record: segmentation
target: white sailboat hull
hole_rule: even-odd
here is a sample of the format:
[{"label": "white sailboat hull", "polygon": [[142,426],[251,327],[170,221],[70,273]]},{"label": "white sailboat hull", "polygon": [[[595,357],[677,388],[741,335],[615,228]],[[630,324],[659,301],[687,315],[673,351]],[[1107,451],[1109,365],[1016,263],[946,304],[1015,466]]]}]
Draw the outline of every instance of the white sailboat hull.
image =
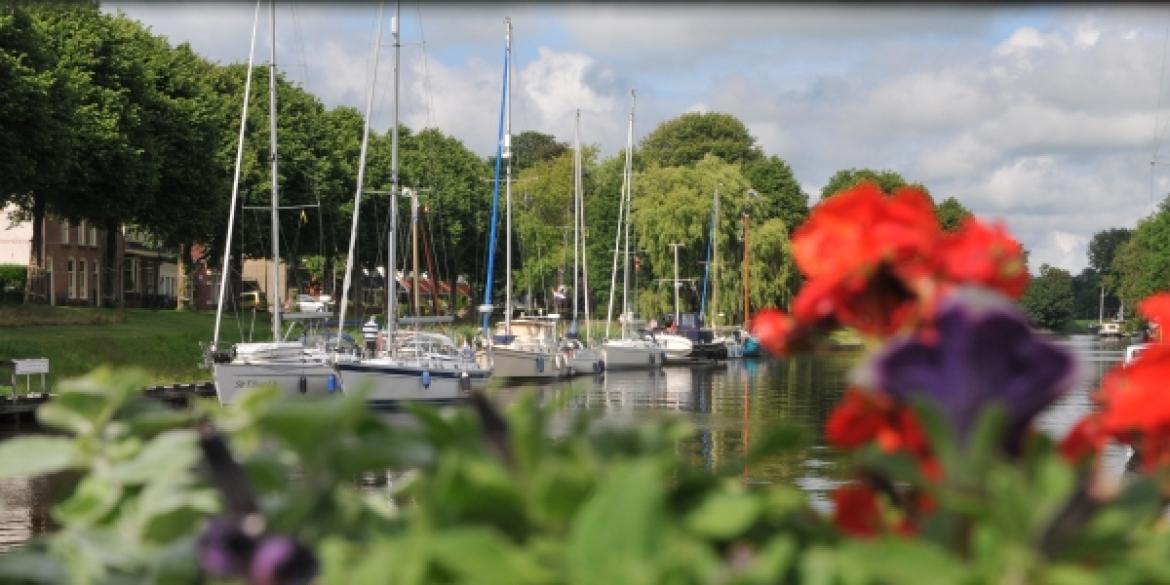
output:
[{"label": "white sailboat hull", "polygon": [[583,347],[564,351],[565,358],[567,362],[567,370],[566,375],[570,376],[599,374],[604,371],[604,357],[600,351],[590,348]]},{"label": "white sailboat hull", "polygon": [[505,378],[554,379],[565,375],[567,369],[564,357],[551,349],[542,348],[538,349],[521,349],[504,346],[495,346],[490,351],[493,372],[496,377]]},{"label": "white sailboat hull", "polygon": [[[276,385],[285,399],[296,400],[309,400],[326,398],[336,391],[336,377],[333,367],[324,361],[307,361],[302,363],[288,362],[254,363],[213,363],[213,378],[217,396],[221,404],[230,404],[238,394],[251,388],[268,385]],[[330,377],[334,380],[331,391]]]},{"label": "white sailboat hull", "polygon": [[338,364],[336,369],[340,377],[340,388],[342,392],[355,392],[368,386],[367,404],[378,407],[394,407],[403,402],[419,402],[437,404],[453,403],[461,400],[472,390],[485,388],[492,371],[465,363],[449,362],[445,360],[424,360],[389,358],[376,358],[354,363]]},{"label": "white sailboat hull", "polygon": [[605,367],[607,371],[622,369],[645,369],[661,367],[666,357],[664,350],[652,342],[636,340],[606,342],[604,349]]},{"label": "white sailboat hull", "polygon": [[655,339],[665,352],[667,360],[683,360],[689,357],[694,348],[693,343],[690,339],[679,335],[659,333],[655,335]]}]

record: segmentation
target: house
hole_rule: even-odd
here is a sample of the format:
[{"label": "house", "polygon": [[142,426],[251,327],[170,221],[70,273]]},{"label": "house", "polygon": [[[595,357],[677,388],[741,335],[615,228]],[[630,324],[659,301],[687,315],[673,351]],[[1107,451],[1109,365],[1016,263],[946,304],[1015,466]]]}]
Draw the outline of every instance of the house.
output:
[{"label": "house", "polygon": [[[16,207],[9,205],[0,218],[0,263],[26,266],[29,271],[27,302],[56,305],[101,306],[119,303],[134,307],[174,307],[178,296],[178,280],[177,255],[175,251],[166,249],[146,232],[129,226],[122,226],[115,236],[114,258],[122,267],[121,273],[115,273],[113,267],[104,265],[107,258],[107,236],[106,231],[85,221],[74,222],[48,214],[43,220],[43,241],[38,255],[33,249],[33,228],[31,221],[21,218]],[[43,258],[40,266],[37,262],[38,257]]]}]

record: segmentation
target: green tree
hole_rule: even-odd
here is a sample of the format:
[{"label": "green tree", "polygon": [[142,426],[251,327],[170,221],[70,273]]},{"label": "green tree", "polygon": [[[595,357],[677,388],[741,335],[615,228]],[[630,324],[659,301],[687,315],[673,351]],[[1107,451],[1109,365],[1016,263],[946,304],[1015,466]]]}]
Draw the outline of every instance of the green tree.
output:
[{"label": "green tree", "polygon": [[1088,246],[1088,258],[1090,268],[1094,269],[1100,277],[1100,285],[1105,291],[1104,305],[1113,308],[1118,307],[1121,303],[1118,293],[1119,281],[1118,275],[1113,266],[1114,260],[1121,246],[1133,236],[1133,230],[1125,228],[1111,228],[1095,233]]},{"label": "green tree", "polygon": [[[1129,307],[1135,307],[1138,302],[1154,292],[1170,290],[1170,199],[1165,199],[1160,205],[1156,213],[1139,221],[1130,238],[1117,247],[1110,267],[1117,296]],[[1112,285],[1106,284],[1107,289]]]},{"label": "green tree", "polygon": [[900,187],[913,186],[925,189],[922,185],[906,181],[901,174],[891,170],[879,170],[850,168],[840,170],[833,175],[821,191],[821,199],[827,198],[851,187],[863,181],[870,181],[876,183],[887,195]]},{"label": "green tree", "polygon": [[743,173],[753,187],[759,194],[763,206],[762,210],[766,217],[777,217],[783,220],[790,233],[808,217],[808,196],[800,186],[787,163],[776,155],[768,157],[743,162]]},{"label": "green tree", "polygon": [[713,155],[728,163],[745,163],[761,159],[764,155],[743,123],[732,115],[720,113],[705,113],[690,112],[662,123],[642,140],[638,149],[638,162],[640,167],[660,166],[665,167],[694,165],[708,155]]},{"label": "green tree", "polygon": [[1058,331],[1066,329],[1073,315],[1074,303],[1073,278],[1068,271],[1042,263],[1038,276],[1032,278],[1020,302],[1038,327]]},{"label": "green tree", "polygon": [[973,214],[954,197],[948,197],[940,203],[936,205],[935,210],[943,229],[949,231],[956,229],[961,223],[964,218]]},{"label": "green tree", "polygon": [[1099,273],[1091,267],[1086,267],[1081,273],[1073,277],[1074,299],[1073,317],[1080,319],[1095,319],[1099,316],[1100,308],[1100,294],[1101,278]]}]

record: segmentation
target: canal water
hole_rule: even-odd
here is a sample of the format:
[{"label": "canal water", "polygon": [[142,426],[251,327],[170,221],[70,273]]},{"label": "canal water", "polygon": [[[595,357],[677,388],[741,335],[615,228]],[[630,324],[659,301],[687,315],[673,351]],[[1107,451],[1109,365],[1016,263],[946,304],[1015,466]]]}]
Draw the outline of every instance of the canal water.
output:
[{"label": "canal water", "polygon": [[[769,425],[786,420],[804,428],[806,440],[801,449],[752,464],[740,474],[747,482],[786,482],[807,490],[815,507],[825,507],[826,494],[843,479],[846,471],[838,453],[824,443],[823,424],[847,385],[848,373],[861,357],[858,351],[837,351],[822,355],[788,360],[735,360],[718,367],[670,367],[654,372],[643,371],[609,372],[604,375],[546,384],[526,384],[497,389],[495,396],[505,401],[523,391],[537,391],[550,403],[565,403],[568,409],[595,412],[601,424],[634,425],[655,417],[678,416],[686,419],[696,428],[695,438],[679,447],[692,464],[713,470],[734,468],[752,443]],[[76,478],[61,476],[0,482],[0,552],[52,527],[48,509],[68,493]],[[1042,414],[1038,424],[1042,431],[1059,438],[1091,408],[1089,394],[1106,371],[1122,359],[1124,345],[1100,343],[1095,337],[1075,336],[1059,341],[1079,357],[1078,387]],[[1120,473],[1126,454],[1120,447],[1107,454],[1108,466]],[[6,429],[8,436],[22,430]]]}]

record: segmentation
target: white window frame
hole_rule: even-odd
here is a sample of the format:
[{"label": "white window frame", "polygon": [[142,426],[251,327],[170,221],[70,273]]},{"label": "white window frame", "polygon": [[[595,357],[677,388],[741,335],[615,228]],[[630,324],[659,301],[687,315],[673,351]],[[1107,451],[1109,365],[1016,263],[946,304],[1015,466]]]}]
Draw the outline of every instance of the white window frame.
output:
[{"label": "white window frame", "polygon": [[98,243],[97,242],[97,232],[96,227],[91,226],[88,232],[89,240],[88,242],[91,247],[97,247]]},{"label": "white window frame", "polygon": [[85,300],[88,300],[88,280],[87,261],[83,258],[78,260],[78,271],[79,275],[78,280],[78,298]]},{"label": "white window frame", "polygon": [[70,244],[70,225],[69,220],[63,219],[61,222],[61,244]]},{"label": "white window frame", "polygon": [[75,259],[72,256],[67,259],[66,269],[67,275],[67,298],[71,300],[77,298],[77,283],[76,279],[77,273],[77,264]]}]

